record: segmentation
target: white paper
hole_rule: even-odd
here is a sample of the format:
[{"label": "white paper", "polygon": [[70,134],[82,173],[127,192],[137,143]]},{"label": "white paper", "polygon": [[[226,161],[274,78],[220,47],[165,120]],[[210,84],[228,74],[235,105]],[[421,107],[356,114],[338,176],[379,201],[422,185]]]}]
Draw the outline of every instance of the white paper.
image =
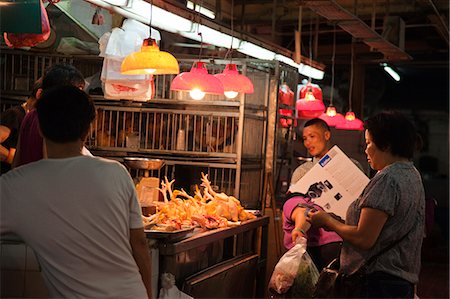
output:
[{"label": "white paper", "polygon": [[329,150],[325,156],[304,175],[298,182],[291,186],[289,190],[291,193],[296,192],[302,193],[310,197],[314,203],[320,206],[327,212],[333,213],[345,220],[345,218],[348,206],[360,195],[365,187],[368,183],[369,179],[345,154],[337,145]]}]

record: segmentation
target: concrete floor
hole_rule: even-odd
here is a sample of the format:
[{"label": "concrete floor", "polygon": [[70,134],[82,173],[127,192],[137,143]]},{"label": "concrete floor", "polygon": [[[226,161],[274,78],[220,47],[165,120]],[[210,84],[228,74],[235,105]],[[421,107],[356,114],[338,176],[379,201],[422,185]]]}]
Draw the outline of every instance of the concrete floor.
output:
[{"label": "concrete floor", "polygon": [[446,230],[440,229],[439,225],[435,224],[432,231],[424,240],[422,248],[422,265],[417,292],[419,298],[450,298],[449,289],[449,244],[448,235],[446,235]]}]

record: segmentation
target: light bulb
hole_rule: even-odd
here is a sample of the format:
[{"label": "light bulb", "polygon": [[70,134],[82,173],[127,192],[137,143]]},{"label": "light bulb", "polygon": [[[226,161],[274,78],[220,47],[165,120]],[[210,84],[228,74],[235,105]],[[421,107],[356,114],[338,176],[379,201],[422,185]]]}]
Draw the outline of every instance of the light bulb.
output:
[{"label": "light bulb", "polygon": [[224,94],[227,98],[232,99],[237,97],[238,93],[239,92],[233,91],[225,91]]},{"label": "light bulb", "polygon": [[312,92],[313,91],[309,91],[307,92],[306,92],[305,96],[305,100],[308,101],[312,101],[316,100]]},{"label": "light bulb", "polygon": [[327,108],[326,113],[328,116],[332,117],[336,116],[336,111],[335,107],[331,107],[331,106]]},{"label": "light bulb", "polygon": [[192,89],[189,93],[192,99],[196,100],[200,100],[204,98],[205,94],[206,93],[197,88],[194,89]]},{"label": "light bulb", "polygon": [[156,69],[150,68],[145,68],[147,69],[143,69],[143,72],[146,74],[151,74],[155,73]]},{"label": "light bulb", "polygon": [[354,112],[349,111],[349,112],[346,113],[345,118],[346,120],[351,121],[355,120],[355,116]]}]

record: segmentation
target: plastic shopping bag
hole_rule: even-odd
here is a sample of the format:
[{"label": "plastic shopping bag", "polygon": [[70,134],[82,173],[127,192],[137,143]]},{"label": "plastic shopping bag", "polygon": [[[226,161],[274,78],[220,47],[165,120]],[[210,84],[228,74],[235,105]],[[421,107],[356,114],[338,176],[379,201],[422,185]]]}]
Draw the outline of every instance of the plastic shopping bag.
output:
[{"label": "plastic shopping bag", "polygon": [[306,238],[297,238],[295,245],[281,257],[272,274],[269,284],[269,289],[276,291],[279,294],[283,294],[287,292],[296,280],[296,292],[302,293],[306,293],[306,295],[300,296],[306,298],[310,292],[309,297],[312,297],[312,293],[314,290],[314,286],[317,281],[319,274],[317,269],[306,251]]}]

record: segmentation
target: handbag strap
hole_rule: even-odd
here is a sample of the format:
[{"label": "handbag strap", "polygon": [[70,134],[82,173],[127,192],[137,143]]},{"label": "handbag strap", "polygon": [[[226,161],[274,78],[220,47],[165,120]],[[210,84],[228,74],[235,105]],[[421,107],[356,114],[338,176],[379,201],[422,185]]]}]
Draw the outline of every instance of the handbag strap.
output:
[{"label": "handbag strap", "polygon": [[378,253],[374,255],[361,266],[357,271],[364,269],[367,265],[371,264],[374,260],[384,253],[388,251],[392,248],[398,244],[404,239],[405,239],[408,234],[413,230],[414,226],[412,226],[408,231],[408,232],[404,234],[401,238],[387,246],[382,250],[378,252]]}]

